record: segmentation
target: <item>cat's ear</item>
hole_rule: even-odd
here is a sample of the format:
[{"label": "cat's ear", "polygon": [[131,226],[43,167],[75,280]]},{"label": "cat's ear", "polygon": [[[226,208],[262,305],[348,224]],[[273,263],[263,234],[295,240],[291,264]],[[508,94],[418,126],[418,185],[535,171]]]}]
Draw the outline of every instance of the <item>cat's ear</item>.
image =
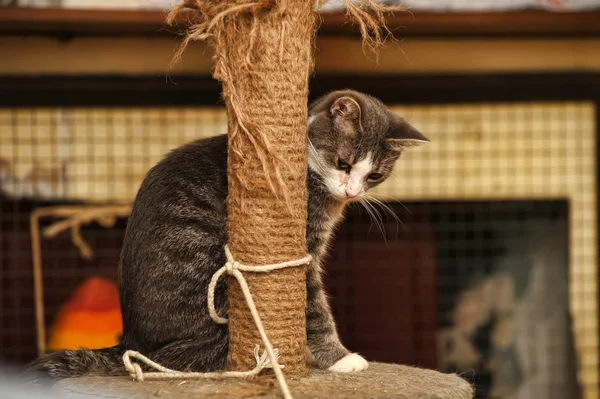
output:
[{"label": "cat's ear", "polygon": [[347,135],[355,135],[357,128],[361,133],[363,129],[361,121],[362,111],[360,106],[357,101],[347,96],[343,96],[336,99],[330,108],[330,113],[337,131]]},{"label": "cat's ear", "polygon": [[407,122],[404,118],[399,117],[392,126],[388,134],[388,138],[387,138],[389,146],[394,150],[400,151],[404,149],[421,145],[431,141],[421,133],[414,127]]}]

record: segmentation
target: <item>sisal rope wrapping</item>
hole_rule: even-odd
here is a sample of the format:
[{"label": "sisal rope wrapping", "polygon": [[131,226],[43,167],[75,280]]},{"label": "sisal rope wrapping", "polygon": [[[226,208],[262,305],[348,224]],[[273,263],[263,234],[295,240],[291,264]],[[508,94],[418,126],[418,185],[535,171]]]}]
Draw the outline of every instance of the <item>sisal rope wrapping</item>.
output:
[{"label": "sisal rope wrapping", "polygon": [[[247,18],[229,22],[222,33],[231,68],[221,68],[214,73],[221,79],[225,79],[223,91],[228,108],[229,150],[228,232],[230,249],[241,262],[253,264],[271,264],[299,258],[306,254],[307,191],[306,186],[307,163],[306,156],[308,78],[312,68],[312,41],[314,30],[313,2],[305,0],[278,1],[280,8],[256,12]],[[248,275],[247,282],[273,346],[278,348],[287,374],[306,374],[306,266],[283,269],[269,275],[252,273]],[[253,366],[252,345],[261,338],[248,314],[242,288],[230,279],[228,287],[230,336],[228,366],[230,370],[246,370]],[[267,146],[268,173],[266,173],[260,153],[255,151],[254,137],[260,137]],[[251,133],[243,135],[244,127]]]},{"label": "sisal rope wrapping", "polygon": [[[176,371],[165,367],[149,359],[138,352],[130,350],[126,351],[123,356],[123,362],[131,377],[138,381],[142,381],[150,379],[161,380],[185,378],[192,379],[207,379],[235,377],[240,378],[248,378],[258,375],[264,368],[272,368],[285,398],[291,399],[292,397],[281,369],[285,367],[278,364],[279,354],[278,349],[274,349],[268,337],[242,271],[254,273],[266,273],[277,270],[305,265],[313,259],[308,255],[298,260],[282,262],[277,264],[257,266],[244,265],[236,261],[226,244],[225,251],[227,261],[225,265],[214,274],[208,288],[208,307],[211,318],[218,324],[227,324],[227,319],[221,317],[217,314],[214,303],[214,293],[217,283],[225,272],[237,279],[257,330],[265,347],[265,352],[259,357],[259,345],[254,345],[254,357],[257,365],[250,371],[211,372],[205,373]],[[140,365],[131,361],[131,357],[158,371],[156,372],[144,373]]]},{"label": "sisal rope wrapping", "polygon": [[[190,40],[206,40],[214,46],[214,77],[222,83],[228,118],[228,226],[229,246],[236,259],[249,264],[271,264],[304,257],[307,251],[306,242],[307,198],[306,181],[307,167],[306,154],[308,81],[313,65],[313,39],[315,32],[314,2],[309,0],[224,0],[220,1],[188,0],[182,6],[196,9],[191,16],[194,22],[184,43]],[[246,280],[265,328],[274,346],[278,348],[287,374],[306,374],[306,266],[281,269],[276,273],[248,273]],[[253,347],[261,338],[248,311],[243,291],[233,278],[228,283],[230,335],[228,365],[229,370],[247,370],[254,367]],[[175,16],[181,9],[175,9],[171,16]]]}]

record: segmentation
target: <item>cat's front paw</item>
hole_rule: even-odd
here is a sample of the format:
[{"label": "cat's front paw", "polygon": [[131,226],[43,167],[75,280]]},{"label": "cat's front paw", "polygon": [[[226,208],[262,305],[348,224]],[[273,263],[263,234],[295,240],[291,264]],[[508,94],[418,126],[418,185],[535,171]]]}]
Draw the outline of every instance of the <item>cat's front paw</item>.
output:
[{"label": "cat's front paw", "polygon": [[338,361],[329,368],[330,371],[343,373],[346,372],[354,372],[363,371],[368,368],[368,362],[364,358],[359,355],[355,353],[350,353]]}]

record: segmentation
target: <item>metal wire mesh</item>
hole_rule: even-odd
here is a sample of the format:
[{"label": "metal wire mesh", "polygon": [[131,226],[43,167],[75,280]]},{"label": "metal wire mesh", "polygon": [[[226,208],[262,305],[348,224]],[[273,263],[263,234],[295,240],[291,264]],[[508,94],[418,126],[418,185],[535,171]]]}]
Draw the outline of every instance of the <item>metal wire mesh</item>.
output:
[{"label": "metal wire mesh", "polygon": [[[393,107],[433,140],[430,145],[404,153],[392,177],[373,192],[400,220],[382,214],[382,221],[374,222],[366,210],[353,206],[339,232],[328,266],[327,282],[341,336],[351,349],[358,350],[372,360],[407,363],[464,373],[479,385],[479,397],[506,397],[513,392],[536,392],[534,397],[571,397],[580,383],[588,398],[598,394],[598,327],[595,110],[593,104],[564,102]],[[38,206],[57,203],[131,201],[145,172],[167,152],[186,141],[225,132],[227,119],[222,108],[17,108],[0,110],[0,271],[0,356],[20,363],[35,357],[35,346],[29,213]],[[108,230],[92,224],[82,232],[97,254],[91,262],[82,260],[67,236],[43,241],[46,324],[51,327],[62,304],[84,278],[99,274],[114,278],[125,222]]]}]

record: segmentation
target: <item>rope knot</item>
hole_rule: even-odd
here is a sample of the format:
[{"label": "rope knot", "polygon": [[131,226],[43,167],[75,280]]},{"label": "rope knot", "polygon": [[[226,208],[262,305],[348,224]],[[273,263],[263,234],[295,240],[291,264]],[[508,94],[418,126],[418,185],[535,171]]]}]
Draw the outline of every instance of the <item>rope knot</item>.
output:
[{"label": "rope knot", "polygon": [[[260,355],[259,344],[254,347],[254,354],[257,365],[253,370],[242,372],[203,373],[187,372],[179,372],[162,366],[134,351],[127,351],[123,357],[123,362],[131,377],[138,381],[143,381],[145,376],[153,379],[186,378],[212,378],[239,377],[246,378],[258,375],[264,368],[272,368],[274,372],[286,399],[292,398],[281,370],[283,366],[278,363],[279,351],[272,346],[268,338],[245,279],[242,272],[266,273],[276,270],[309,264],[312,258],[309,254],[301,259],[268,265],[254,266],[242,264],[235,260],[227,245],[224,247],[226,258],[226,264],[216,271],[211,280],[208,287],[208,309],[211,317],[217,324],[226,324],[229,320],[219,316],[216,310],[214,299],[216,287],[221,276],[226,273],[233,276],[239,284],[251,314],[265,347],[265,351]],[[159,373],[150,373],[144,374],[140,365],[132,362],[130,358],[134,358],[159,371]]]},{"label": "rope knot", "polygon": [[237,269],[239,269],[239,263],[236,261],[230,262],[232,261],[227,261],[225,265],[225,270],[229,275],[233,274],[233,271]]},{"label": "rope knot", "polygon": [[143,356],[137,352],[129,350],[124,353],[123,357],[123,361],[126,368],[130,376],[136,381],[144,381],[144,374],[142,369],[140,365],[131,361],[131,358],[138,359]]},{"label": "rope knot", "polygon": [[142,370],[140,365],[136,363],[134,363],[133,366],[134,372],[129,374],[131,377],[140,382],[144,381],[144,374]]}]

